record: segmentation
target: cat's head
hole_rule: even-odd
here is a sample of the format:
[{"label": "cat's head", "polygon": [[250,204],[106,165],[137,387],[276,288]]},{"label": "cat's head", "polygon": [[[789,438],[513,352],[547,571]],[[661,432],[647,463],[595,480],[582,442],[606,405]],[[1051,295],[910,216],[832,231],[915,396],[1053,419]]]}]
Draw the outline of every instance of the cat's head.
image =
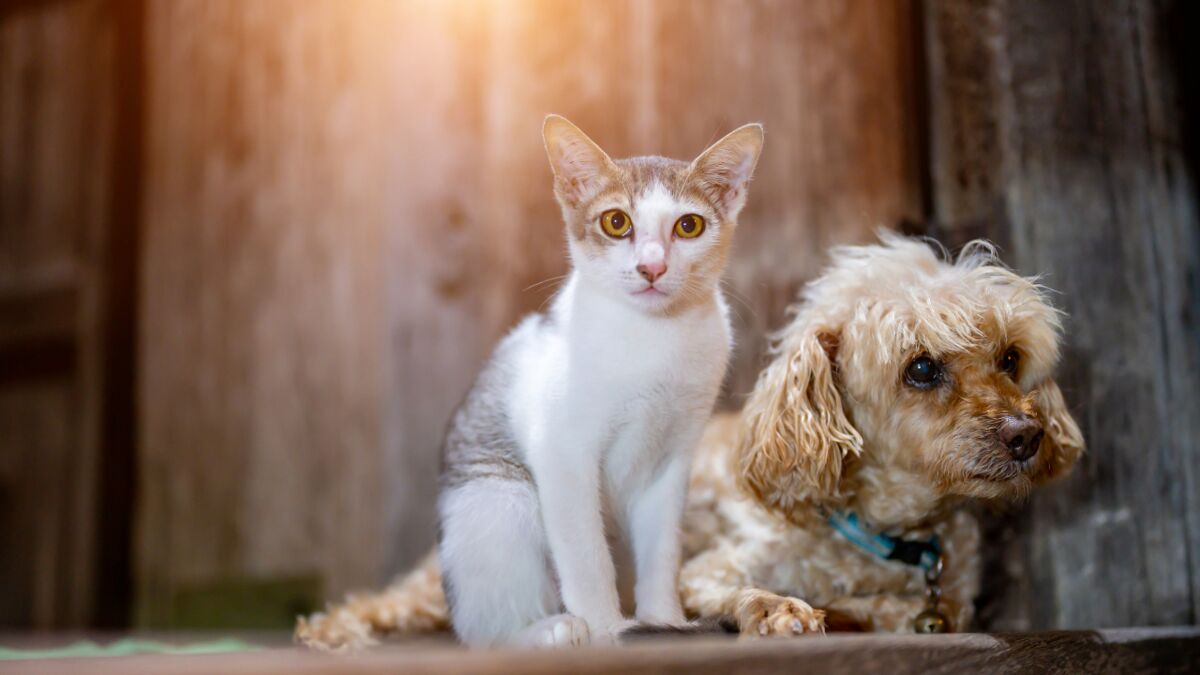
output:
[{"label": "cat's head", "polygon": [[555,195],[562,209],[572,261],[583,282],[650,313],[673,314],[711,297],[724,269],[738,215],[745,202],[747,186],[763,145],[762,125],[748,124],[730,133],[689,162],[658,157],[641,157],[613,160],[567,119],[553,114],[545,119],[543,134],[554,177]]}]

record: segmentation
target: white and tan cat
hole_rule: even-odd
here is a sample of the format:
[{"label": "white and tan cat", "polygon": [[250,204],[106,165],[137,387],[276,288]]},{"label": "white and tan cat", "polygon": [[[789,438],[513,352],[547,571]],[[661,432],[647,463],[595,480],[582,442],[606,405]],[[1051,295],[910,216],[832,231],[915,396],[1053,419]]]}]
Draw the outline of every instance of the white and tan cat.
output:
[{"label": "white and tan cat", "polygon": [[550,115],[544,123],[544,138],[564,219],[573,269],[547,314],[528,317],[500,343],[451,422],[444,445],[439,501],[439,558],[453,626],[460,639],[473,646],[504,644],[560,645],[611,641],[634,621],[624,616],[618,583],[631,581],[636,622],[677,625],[685,622],[676,586],[680,557],[679,527],[693,451],[713,406],[731,350],[731,331],[719,281],[764,136],[760,125],[745,125],[714,144],[691,163],[652,156],[614,161],[565,118]]}]

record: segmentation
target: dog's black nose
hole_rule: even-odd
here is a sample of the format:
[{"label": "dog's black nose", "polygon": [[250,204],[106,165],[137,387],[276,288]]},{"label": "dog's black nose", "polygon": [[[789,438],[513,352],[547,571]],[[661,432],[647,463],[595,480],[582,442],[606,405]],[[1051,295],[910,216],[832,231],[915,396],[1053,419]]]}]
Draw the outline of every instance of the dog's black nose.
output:
[{"label": "dog's black nose", "polygon": [[997,432],[1000,442],[1007,448],[1014,459],[1020,461],[1028,459],[1037,453],[1043,434],[1042,425],[1036,420],[1024,415],[1003,417]]}]

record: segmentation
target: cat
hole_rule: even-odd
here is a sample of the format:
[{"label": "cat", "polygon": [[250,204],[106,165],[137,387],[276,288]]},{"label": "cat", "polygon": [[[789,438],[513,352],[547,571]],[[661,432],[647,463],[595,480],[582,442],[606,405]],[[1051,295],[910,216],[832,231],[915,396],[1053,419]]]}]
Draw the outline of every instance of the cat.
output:
[{"label": "cat", "polygon": [[[564,117],[550,115],[542,131],[565,227],[572,270],[546,314],[528,316],[500,343],[451,421],[445,440],[438,498],[439,532],[438,553],[454,631],[466,645],[572,645],[615,642],[622,631],[636,624],[680,625],[685,622],[676,583],[680,561],[679,528],[693,451],[714,404],[732,347],[731,327],[719,283],[764,138],[761,125],[745,125],[716,142],[691,163],[654,156],[614,160]],[[632,573],[636,620],[624,617],[611,545],[630,565]]]}]

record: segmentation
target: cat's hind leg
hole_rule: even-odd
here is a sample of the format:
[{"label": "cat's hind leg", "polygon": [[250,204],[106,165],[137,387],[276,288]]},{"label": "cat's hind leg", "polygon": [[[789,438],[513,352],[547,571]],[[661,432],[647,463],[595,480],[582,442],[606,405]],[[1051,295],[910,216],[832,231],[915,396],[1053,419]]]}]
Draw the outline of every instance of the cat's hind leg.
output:
[{"label": "cat's hind leg", "polygon": [[444,490],[439,502],[442,528],[439,549],[443,578],[453,627],[460,640],[473,647],[525,641],[526,636],[544,643],[547,636],[561,635],[568,644],[579,637],[574,625],[550,626],[537,638],[525,634],[526,629],[563,611],[548,551],[536,491],[531,481],[496,477],[478,477]]}]

